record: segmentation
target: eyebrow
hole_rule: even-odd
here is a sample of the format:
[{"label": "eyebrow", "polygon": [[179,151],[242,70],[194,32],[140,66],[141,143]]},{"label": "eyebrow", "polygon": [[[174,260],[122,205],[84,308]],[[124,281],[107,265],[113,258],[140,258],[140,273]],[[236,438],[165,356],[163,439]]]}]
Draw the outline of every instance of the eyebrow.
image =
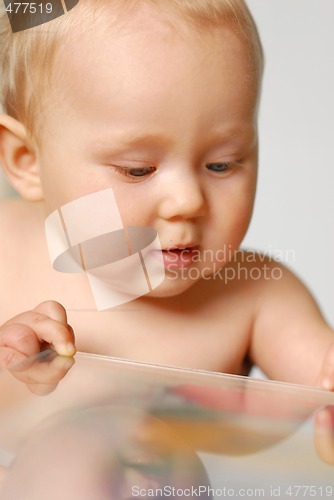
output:
[{"label": "eyebrow", "polygon": [[252,137],[256,134],[256,128],[255,124],[251,126],[247,125],[247,126],[242,125],[226,128],[224,127],[218,127],[213,131],[212,136],[215,139],[221,140],[228,139],[241,136]]},{"label": "eyebrow", "polygon": [[[173,141],[167,137],[161,134],[140,134],[120,133],[101,139],[96,139],[93,144],[95,147],[107,150],[111,150],[116,153],[120,152],[125,149],[129,149],[138,147],[145,148],[152,148],[152,147],[169,149]],[[238,126],[226,127],[222,126],[215,129],[210,134],[207,141],[208,145],[216,143],[220,141],[227,141],[241,136],[243,137],[256,138],[256,126],[248,126],[236,125]]]},{"label": "eyebrow", "polygon": [[124,148],[145,147],[150,147],[154,146],[163,147],[167,147],[171,145],[171,140],[164,136],[159,134],[141,134],[139,135],[118,134],[105,139],[99,139],[94,142],[95,146],[103,148],[109,148],[111,147],[117,151]]}]

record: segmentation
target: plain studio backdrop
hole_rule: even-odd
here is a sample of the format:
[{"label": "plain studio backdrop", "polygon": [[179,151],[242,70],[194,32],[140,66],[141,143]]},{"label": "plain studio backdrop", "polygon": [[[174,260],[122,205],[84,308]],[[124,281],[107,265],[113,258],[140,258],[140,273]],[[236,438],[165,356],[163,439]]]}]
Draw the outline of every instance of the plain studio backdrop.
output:
[{"label": "plain studio backdrop", "polygon": [[[334,293],[334,265],[332,257],[334,250],[333,218],[334,212],[334,48],[334,0],[247,0],[258,25],[265,52],[266,64],[260,113],[260,163],[258,189],[253,219],[243,246],[262,250],[287,263],[302,279],[315,296],[329,322],[334,325],[334,306],[332,298]],[[0,182],[0,196],[4,197],[11,192],[2,176]]]},{"label": "plain studio backdrop", "polygon": [[334,188],[334,29],[334,0],[248,0],[248,4],[258,25],[266,57],[266,64],[259,123],[260,135],[260,161],[258,189],[253,219],[243,246],[262,249],[287,261],[289,266],[298,274],[313,293],[328,321],[334,326],[334,264],[332,256],[334,252]]}]

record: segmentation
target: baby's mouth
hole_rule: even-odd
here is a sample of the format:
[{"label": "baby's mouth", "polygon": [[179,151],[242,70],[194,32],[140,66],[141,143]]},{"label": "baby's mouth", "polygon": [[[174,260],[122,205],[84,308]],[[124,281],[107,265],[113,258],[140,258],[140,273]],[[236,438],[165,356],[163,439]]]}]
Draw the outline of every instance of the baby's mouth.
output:
[{"label": "baby's mouth", "polygon": [[166,249],[162,249],[162,253],[165,266],[168,270],[186,268],[194,264],[198,259],[200,250],[198,245],[191,245],[187,246],[183,245],[178,246]]}]

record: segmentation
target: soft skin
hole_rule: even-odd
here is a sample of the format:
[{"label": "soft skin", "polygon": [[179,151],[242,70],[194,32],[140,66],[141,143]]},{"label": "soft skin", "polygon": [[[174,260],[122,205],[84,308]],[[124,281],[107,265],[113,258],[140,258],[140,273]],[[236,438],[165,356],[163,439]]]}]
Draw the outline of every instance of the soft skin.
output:
[{"label": "soft skin", "polygon": [[[0,228],[3,243],[0,249],[0,263],[2,302],[0,314],[0,358],[3,365],[11,367],[16,360],[39,350],[41,343],[46,342],[62,354],[73,355],[73,326],[78,350],[156,363],[238,374],[248,374],[249,361],[260,366],[270,378],[334,389],[334,337],[310,294],[292,273],[280,266],[280,279],[265,279],[263,272],[265,264],[271,271],[278,263],[258,259],[244,264],[242,254],[227,266],[236,271],[241,264],[247,271],[226,283],[222,278],[207,280],[208,264],[214,270],[227,264],[223,262],[194,262],[191,266],[199,271],[197,279],[177,277],[172,280],[168,269],[163,284],[149,295],[117,309],[100,314],[96,313],[85,277],[60,274],[51,269],[44,238],[44,221],[47,214],[67,202],[89,193],[113,187],[124,225],[151,226],[158,231],[163,249],[195,245],[202,254],[209,249],[215,254],[221,248],[238,249],[250,222],[255,193],[257,169],[257,134],[256,121],[258,97],[246,47],[229,27],[199,31],[187,28],[176,18],[171,25],[160,18],[152,7],[144,6],[113,24],[107,6],[105,15],[95,19],[95,30],[76,27],[58,52],[53,72],[54,85],[43,99],[42,128],[31,142],[23,125],[13,118],[3,115],[0,120],[0,156],[6,174],[23,199],[1,203]],[[261,279],[248,279],[254,267],[262,270]],[[68,315],[58,303],[38,304],[52,299],[65,306]]]},{"label": "soft skin", "polygon": [[[171,27],[156,19],[149,22],[145,10],[136,14],[130,23],[117,23],[117,38],[103,24],[96,33],[75,39],[70,48],[66,45],[60,52],[54,72],[58,85],[49,97],[52,110],[45,118],[47,123],[37,155],[43,197],[48,212],[79,196],[109,187],[113,188],[124,226],[148,226],[157,229],[163,249],[178,246],[198,246],[200,250],[211,249],[214,253],[225,245],[238,248],[248,226],[252,210],[255,190],[257,157],[256,94],[246,84],[247,55],[241,43],[230,30],[203,34],[177,32],[177,26]],[[154,294],[163,297],[176,295],[190,288],[195,280],[167,279]],[[225,172],[214,172],[218,162],[230,163]],[[143,171],[146,175],[132,177],[130,168]],[[207,266],[202,257],[199,269]],[[224,50],[228,43],[230,50]]]}]

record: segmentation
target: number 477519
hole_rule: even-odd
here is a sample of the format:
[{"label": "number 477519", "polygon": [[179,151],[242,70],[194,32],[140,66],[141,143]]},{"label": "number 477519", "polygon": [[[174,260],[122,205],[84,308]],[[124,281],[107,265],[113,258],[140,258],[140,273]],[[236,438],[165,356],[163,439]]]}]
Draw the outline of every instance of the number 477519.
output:
[{"label": "number 477519", "polygon": [[18,13],[27,14],[43,13],[50,14],[52,11],[52,4],[50,3],[45,4],[41,3],[39,4],[35,2],[10,2],[6,8],[6,11],[11,14],[20,14]]}]

